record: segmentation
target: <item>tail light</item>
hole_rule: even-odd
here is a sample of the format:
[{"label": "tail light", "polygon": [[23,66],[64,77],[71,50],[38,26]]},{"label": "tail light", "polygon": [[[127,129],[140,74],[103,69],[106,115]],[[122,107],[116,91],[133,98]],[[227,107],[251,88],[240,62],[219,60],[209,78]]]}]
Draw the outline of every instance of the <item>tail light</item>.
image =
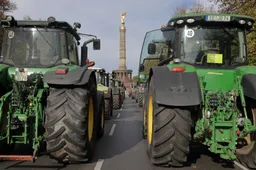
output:
[{"label": "tail light", "polygon": [[178,66],[174,67],[170,70],[173,72],[184,72],[185,70],[185,68],[183,67],[176,67]]},{"label": "tail light", "polygon": [[57,68],[55,72],[55,74],[63,75],[67,74],[68,70],[68,68]]}]

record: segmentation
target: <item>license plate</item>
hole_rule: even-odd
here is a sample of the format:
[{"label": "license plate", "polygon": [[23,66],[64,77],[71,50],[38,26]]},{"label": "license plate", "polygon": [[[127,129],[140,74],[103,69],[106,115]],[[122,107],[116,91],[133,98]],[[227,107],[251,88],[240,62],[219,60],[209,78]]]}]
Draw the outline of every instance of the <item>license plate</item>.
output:
[{"label": "license plate", "polygon": [[27,81],[28,79],[28,70],[26,69],[25,68],[23,72],[20,72],[18,68],[17,68],[15,72],[15,79],[18,81]]},{"label": "license plate", "polygon": [[215,21],[226,22],[230,22],[231,18],[230,16],[220,16],[208,15],[210,16],[206,16],[206,21]]}]

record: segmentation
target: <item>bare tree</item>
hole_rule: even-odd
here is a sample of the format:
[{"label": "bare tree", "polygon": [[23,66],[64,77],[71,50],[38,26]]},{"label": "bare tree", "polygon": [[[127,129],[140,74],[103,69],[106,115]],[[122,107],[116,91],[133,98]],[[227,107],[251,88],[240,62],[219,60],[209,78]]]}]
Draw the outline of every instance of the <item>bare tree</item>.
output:
[{"label": "bare tree", "polygon": [[11,1],[12,0],[0,0],[0,18],[3,18],[5,13],[7,12],[11,12],[17,9],[17,7],[16,3]]},{"label": "bare tree", "polygon": [[177,7],[175,12],[174,13],[175,15],[182,14],[198,13],[217,13],[217,9],[216,11],[214,7],[216,6],[213,4],[208,5],[210,6],[206,6],[198,1],[196,1],[191,8],[186,8],[185,6]]}]

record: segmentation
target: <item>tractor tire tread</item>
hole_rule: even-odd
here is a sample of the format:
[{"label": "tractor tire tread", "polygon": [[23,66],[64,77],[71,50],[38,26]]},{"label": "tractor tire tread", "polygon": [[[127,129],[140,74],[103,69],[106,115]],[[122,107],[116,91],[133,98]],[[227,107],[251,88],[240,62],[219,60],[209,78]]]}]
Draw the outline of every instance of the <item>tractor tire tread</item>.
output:
[{"label": "tractor tire tread", "polygon": [[143,93],[139,93],[138,96],[138,101],[139,107],[142,107],[143,105]]},{"label": "tractor tire tread", "polygon": [[53,152],[55,152],[63,148],[66,144],[67,143],[63,140],[62,139],[59,143],[51,147],[48,147],[47,150],[48,153]]},{"label": "tractor tire tread", "polygon": [[82,148],[84,148],[86,143],[86,141],[80,142],[82,141],[77,141],[71,138],[68,134],[64,134],[63,137],[66,141],[76,146],[78,146]]},{"label": "tractor tire tread", "polygon": [[53,133],[50,135],[45,137],[46,142],[47,141],[50,141],[55,139],[59,137],[66,129],[66,128],[62,126],[62,127],[58,129],[55,133]]},{"label": "tractor tire tread", "polygon": [[105,119],[108,120],[110,119],[111,115],[111,109],[113,109],[109,107],[111,107],[110,104],[110,99],[104,99],[105,105]]},{"label": "tractor tire tread", "polygon": [[52,126],[58,122],[63,118],[64,118],[66,114],[64,113],[66,112],[60,112],[55,116],[57,117],[55,117],[51,120],[48,121],[50,122],[46,122],[45,124],[46,128],[48,126]]},{"label": "tractor tire tread", "polygon": [[160,107],[156,109],[154,129],[152,148],[151,158],[151,162],[156,165],[178,166],[182,166],[186,163],[189,150],[189,146],[191,138],[191,133],[190,135],[192,121],[191,119],[191,115],[190,111],[181,109],[176,109],[165,107],[164,109]]},{"label": "tractor tire tread", "polygon": [[113,109],[120,109],[121,107],[121,105],[120,94],[114,94],[113,97]]},{"label": "tractor tire tread", "polygon": [[88,113],[89,90],[81,88],[66,89],[54,89],[50,88],[50,93],[47,99],[47,104],[45,126],[46,131],[45,135],[47,146],[47,153],[49,153],[50,157],[62,163],[77,163],[86,162],[91,158],[91,154],[88,147],[89,145],[89,141],[87,135],[87,127],[88,123],[87,119]]},{"label": "tractor tire tread", "polygon": [[58,109],[60,107],[68,100],[64,95],[63,99],[61,95],[59,98],[55,99],[48,99],[48,103],[52,103],[50,104],[51,106],[46,109],[46,114],[47,114],[53,111],[54,110]]}]

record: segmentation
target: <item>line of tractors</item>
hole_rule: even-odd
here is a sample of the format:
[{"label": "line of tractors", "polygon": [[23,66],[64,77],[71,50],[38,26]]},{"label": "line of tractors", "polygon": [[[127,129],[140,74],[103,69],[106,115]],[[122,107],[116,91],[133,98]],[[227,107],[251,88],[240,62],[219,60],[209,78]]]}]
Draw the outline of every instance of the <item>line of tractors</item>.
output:
[{"label": "line of tractors", "polygon": [[[143,109],[143,136],[147,141],[147,153],[152,164],[162,166],[182,166],[186,165],[191,143],[195,142],[206,145],[212,153],[217,154],[223,159],[231,161],[236,160],[251,169],[255,169],[256,165],[256,111],[256,66],[248,66],[248,53],[246,35],[253,31],[254,19],[248,16],[229,14],[185,14],[172,17],[167,24],[158,29],[147,32],[144,41],[139,62],[139,81],[134,92],[136,100]],[[104,133],[105,119],[109,119],[113,113],[113,109],[119,109],[125,99],[124,86],[102,68],[93,67],[95,63],[88,60],[88,44],[93,43],[93,50],[100,50],[100,40],[95,36],[82,44],[80,58],[77,51],[83,34],[76,32],[82,25],[76,22],[73,27],[65,21],[56,21],[55,17],[50,17],[45,21],[36,21],[16,20],[10,15],[5,20],[1,20],[0,24],[4,29],[0,62],[0,151],[5,153],[0,155],[0,159],[9,160],[28,160],[35,161],[39,154],[48,154],[51,158],[63,163],[79,163],[91,161],[96,144],[96,140],[102,137]],[[9,155],[4,151],[9,152],[17,144],[24,145],[30,145],[33,151],[31,155]],[[41,152],[43,143],[46,144],[45,152]]]}]

